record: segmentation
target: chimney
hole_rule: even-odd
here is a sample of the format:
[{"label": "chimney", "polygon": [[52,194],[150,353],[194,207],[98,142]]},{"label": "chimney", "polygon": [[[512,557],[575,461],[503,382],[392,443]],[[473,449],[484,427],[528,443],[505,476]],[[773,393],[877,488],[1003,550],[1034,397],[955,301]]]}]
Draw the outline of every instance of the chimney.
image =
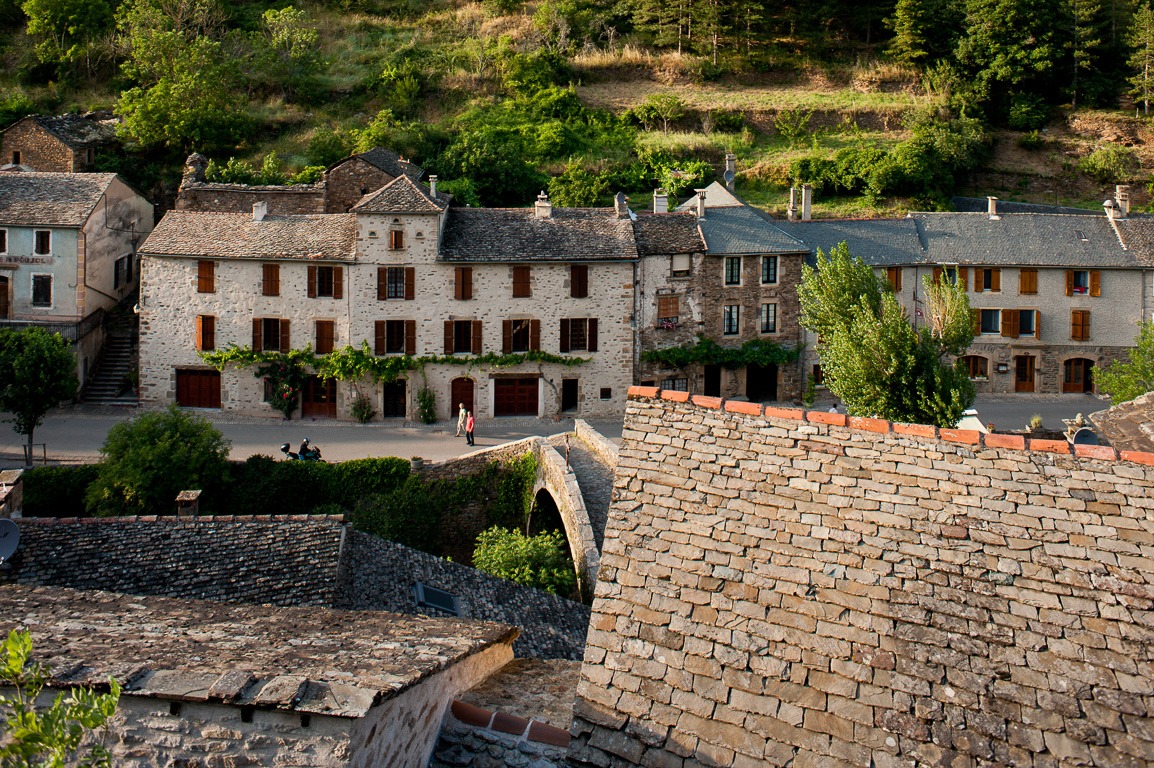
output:
[{"label": "chimney", "polygon": [[667,213],[669,209],[668,206],[668,196],[664,188],[656,188],[653,194],[653,203],[652,207],[653,213]]},{"label": "chimney", "polygon": [[253,222],[262,222],[267,214],[268,205],[267,202],[262,200],[253,203]]},{"label": "chimney", "polygon": [[724,176],[729,193],[735,193],[736,161],[736,156],[732,153],[726,153],[725,158],[726,168]]},{"label": "chimney", "polygon": [[1130,204],[1129,201],[1129,193],[1130,189],[1129,185],[1117,185],[1115,189],[1115,198],[1118,206],[1119,218],[1128,218]]},{"label": "chimney", "polygon": [[1103,204],[1108,221],[1118,218],[1118,207],[1113,200],[1107,199]]},{"label": "chimney", "polygon": [[618,192],[614,198],[614,206],[617,218],[622,219],[630,218],[630,214],[628,206],[628,199],[622,192]]},{"label": "chimney", "polygon": [[695,192],[697,195],[697,219],[704,219],[706,215],[706,207],[705,203],[706,197],[706,189],[696,189]]},{"label": "chimney", "polygon": [[436,186],[438,178],[436,175],[429,175],[430,196],[436,199],[437,191]]},{"label": "chimney", "polygon": [[535,203],[535,217],[541,219],[546,219],[551,218],[552,212],[552,206],[546,194],[542,189]]},{"label": "chimney", "polygon": [[997,212],[997,204],[998,198],[992,196],[988,196],[988,216],[990,220],[999,220],[1000,218]]},{"label": "chimney", "polygon": [[797,187],[790,187],[790,199],[787,211],[787,219],[790,221],[796,221],[798,217],[798,191]]},{"label": "chimney", "polygon": [[811,219],[812,207],[812,186],[809,184],[802,184],[802,208],[801,212],[803,221],[808,221]]}]

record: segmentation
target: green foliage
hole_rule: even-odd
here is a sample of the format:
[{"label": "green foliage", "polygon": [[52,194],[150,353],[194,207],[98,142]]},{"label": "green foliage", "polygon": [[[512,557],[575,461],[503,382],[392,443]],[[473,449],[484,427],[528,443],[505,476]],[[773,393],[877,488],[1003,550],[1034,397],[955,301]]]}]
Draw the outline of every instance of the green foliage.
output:
[{"label": "green foliage", "polygon": [[438,497],[415,475],[410,477],[392,494],[370,496],[357,503],[353,510],[353,518],[358,529],[385,539],[427,552],[435,553],[438,548],[441,518],[445,508]]},{"label": "green foliage", "polygon": [[[223,167],[211,159],[205,171],[205,179],[210,182],[249,185],[267,185],[271,186],[284,185],[290,181],[282,169],[274,153],[270,153],[263,158],[261,168],[255,171],[247,162],[231,157]],[[305,169],[310,172],[298,175],[304,178],[310,178],[317,175],[316,169]],[[297,182],[294,177],[293,183],[312,183],[310,182]]]},{"label": "green foliage", "polygon": [[65,765],[76,765],[82,768],[106,768],[112,764],[111,754],[103,745],[107,720],[115,713],[121,689],[116,679],[109,678],[109,693],[101,694],[90,688],[74,687],[67,693],[58,693],[49,707],[38,706],[36,702],[51,679],[51,670],[44,664],[31,661],[32,641],[30,632],[12,629],[0,648],[0,686],[13,689],[12,693],[0,695],[0,708],[6,715],[1,729],[5,737],[0,744],[0,764],[8,768],[59,768]]},{"label": "green foliage", "polygon": [[271,9],[264,11],[260,35],[254,36],[256,65],[258,70],[286,96],[293,96],[309,78],[318,73],[324,63],[318,53],[317,45],[319,37],[315,26],[305,11],[291,6],[279,10]]},{"label": "green foliage", "polygon": [[430,424],[435,423],[436,419],[435,404],[435,393],[430,387],[423,387],[418,393],[417,399],[418,403],[417,413],[423,424]]},{"label": "green foliage", "polygon": [[370,398],[362,393],[358,393],[351,406],[351,415],[360,423],[367,423],[377,414]]},{"label": "green foliage", "polygon": [[1049,120],[1050,111],[1045,99],[1040,95],[1032,93],[1014,93],[1009,97],[1008,125],[1012,128],[1020,130],[1036,130],[1044,127]]},{"label": "green foliage", "polygon": [[1138,165],[1131,150],[1124,147],[1116,146],[1106,146],[1098,149],[1079,161],[1078,168],[1084,173],[1100,183],[1106,184],[1123,182],[1132,176]]},{"label": "green foliage", "polygon": [[523,205],[534,198],[538,190],[547,185],[547,178],[531,162],[531,148],[521,132],[501,128],[482,128],[472,131],[461,131],[452,141],[437,160],[435,165],[440,174],[448,178],[468,178],[481,201],[488,206]]},{"label": "green foliage", "polygon": [[774,127],[782,137],[786,139],[790,147],[797,146],[809,134],[809,125],[813,110],[797,109],[791,110],[782,110],[774,116]]},{"label": "green foliage", "polygon": [[1129,94],[1142,104],[1144,114],[1148,115],[1152,92],[1154,92],[1154,12],[1148,0],[1135,9],[1132,22],[1130,26],[1126,41],[1132,52],[1128,60],[1131,73],[1129,80],[1131,87]]},{"label": "green foliage", "polygon": [[39,105],[25,93],[15,90],[9,91],[0,88],[0,130],[5,129],[13,123],[27,115],[36,113],[39,109]]},{"label": "green foliage", "polygon": [[77,391],[76,360],[68,342],[58,334],[51,334],[40,328],[31,327],[23,330],[0,329],[0,412],[6,412],[15,432],[26,436],[30,452],[35,430],[42,423],[46,414],[63,400],[71,399]]},{"label": "green foliage", "polygon": [[1099,390],[1109,395],[1114,404],[1128,401],[1154,390],[1154,322],[1143,320],[1138,322],[1139,331],[1133,346],[1127,350],[1127,361],[1114,361],[1109,367],[1095,370],[1095,378]]},{"label": "green foliage", "polygon": [[728,369],[735,369],[750,365],[782,364],[796,360],[801,350],[785,348],[776,343],[761,339],[749,339],[740,348],[723,347],[703,334],[698,334],[697,342],[683,346],[649,350],[642,353],[642,361],[657,363],[665,368],[685,368],[692,365],[719,365]]},{"label": "green foliage", "polygon": [[548,194],[554,205],[569,207],[591,207],[596,205],[609,190],[609,181],[601,174],[588,171],[578,163],[570,163],[562,174],[550,179],[548,185]]},{"label": "green foliage", "polygon": [[544,532],[534,537],[527,537],[518,530],[493,527],[478,535],[473,561],[475,567],[492,575],[511,580],[521,585],[540,589],[561,596],[569,596],[577,585],[573,565],[566,553],[564,536],[558,531]]},{"label": "green foliage", "polygon": [[438,182],[438,191],[450,194],[454,197],[454,201],[458,204],[466,206],[479,207],[481,202],[472,180],[467,178],[459,178]]},{"label": "green foliage", "polygon": [[807,380],[807,384],[802,396],[802,403],[807,408],[811,408],[814,403],[816,395],[816,379],[811,375]]},{"label": "green foliage", "polygon": [[531,512],[534,501],[533,491],[538,465],[534,454],[528,453],[503,466],[499,477],[496,500],[489,510],[488,521],[496,525],[518,527],[525,524]]},{"label": "green foliage", "polygon": [[318,166],[325,168],[350,155],[352,150],[352,143],[350,137],[343,133],[332,129],[322,128],[316,132],[307,147],[306,156],[310,166]]},{"label": "green foliage", "polygon": [[290,177],[288,181],[292,184],[313,184],[322,180],[324,176],[325,166],[307,166],[299,172]]},{"label": "green foliage", "polygon": [[30,517],[44,517],[51,518],[88,516],[84,503],[85,490],[98,477],[100,470],[99,463],[73,466],[46,466],[31,468],[23,473],[23,515]]},{"label": "green foliage", "polygon": [[377,495],[392,493],[403,484],[410,474],[409,461],[396,458],[369,458],[337,463],[320,463],[296,461],[278,461],[266,455],[253,455],[242,463],[233,464],[223,489],[209,511],[226,514],[308,514],[325,505],[334,504],[343,509],[351,509],[364,499]]},{"label": "green foliage", "polygon": [[219,488],[225,477],[230,443],[207,419],[171,405],[167,410],[144,413],[129,421],[117,423],[111,428],[101,449],[104,458],[97,478],[89,487],[86,496],[86,507],[97,516],[136,514],[154,514],[159,510],[171,508],[180,490]]},{"label": "green foliage", "polygon": [[975,393],[966,373],[959,365],[947,362],[947,357],[961,355],[974,338],[965,287],[956,284],[932,285],[927,277],[922,298],[929,314],[928,325],[915,329],[892,291],[862,260],[852,258],[844,242],[827,255],[818,250],[816,270],[803,264],[803,279],[799,291],[802,325],[822,339],[821,356],[825,381],[831,392],[843,401],[849,415],[877,417],[897,421],[953,427],[972,402]]},{"label": "green foliage", "polygon": [[1040,134],[1037,129],[1019,137],[1017,141],[1018,146],[1029,151],[1034,151],[1042,148],[1046,145],[1046,141]]},{"label": "green foliage", "polygon": [[685,115],[687,106],[681,98],[671,93],[661,93],[648,95],[645,102],[632,110],[634,116],[648,129],[655,127],[659,122],[664,133],[669,134],[669,124],[678,120]]},{"label": "green foliage", "polygon": [[68,65],[83,64],[90,75],[99,55],[97,48],[99,38],[112,27],[114,6],[106,0],[24,0],[22,7],[28,19],[27,33],[41,40],[36,47],[36,53],[41,62]]},{"label": "green foliage", "polygon": [[[517,53],[509,57],[504,63],[503,79],[505,87],[514,93],[529,94],[555,86],[565,86],[571,81],[572,73],[569,64],[562,55],[554,51],[539,50],[533,53]],[[515,3],[520,6],[520,0]]]},{"label": "green foliage", "polygon": [[521,8],[523,4],[522,0],[483,0],[482,5],[489,14],[493,16],[509,15],[518,12]]}]

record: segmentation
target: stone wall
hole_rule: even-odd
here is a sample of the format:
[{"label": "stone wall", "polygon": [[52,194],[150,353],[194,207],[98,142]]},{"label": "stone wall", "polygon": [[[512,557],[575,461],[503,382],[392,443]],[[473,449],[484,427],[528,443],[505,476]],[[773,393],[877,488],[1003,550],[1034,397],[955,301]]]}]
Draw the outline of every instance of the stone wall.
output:
[{"label": "stone wall", "polygon": [[332,601],[344,529],[341,516],[171,517],[71,518],[22,518],[18,522],[21,528],[21,546],[10,562],[11,570],[0,571],[0,583],[17,583],[36,586],[65,586],[78,589],[98,589],[135,594],[291,605],[326,605]]},{"label": "stone wall", "polygon": [[187,177],[180,187],[175,206],[177,210],[238,213],[251,212],[254,203],[262,201],[268,204],[267,214],[325,214],[325,189],[322,183],[279,186],[253,186],[189,181]]},{"label": "stone wall", "polygon": [[69,173],[84,169],[77,162],[77,152],[53,136],[29,116],[15,123],[0,134],[0,165],[12,164],[14,151],[20,152],[20,164],[28,167],[37,172],[50,172]]},{"label": "stone wall", "polygon": [[609,467],[616,467],[619,455],[619,448],[595,429],[583,420],[577,419],[574,423],[574,433],[580,439]]},{"label": "stone wall", "polygon": [[359,157],[355,156],[324,172],[324,213],[346,213],[366,195],[379,189],[396,178]]},{"label": "stone wall", "polygon": [[578,588],[586,601],[591,600],[596,582],[600,556],[590,519],[577,478],[558,451],[544,439],[539,438],[536,454],[538,465],[538,486],[548,491],[554,500],[562,520],[577,574]]},{"label": "stone wall", "polygon": [[356,610],[383,610],[411,614],[438,614],[436,609],[418,608],[414,591],[416,581],[446,591],[457,597],[461,618],[504,622],[521,628],[521,635],[512,645],[517,656],[575,659],[582,657],[589,614],[588,607],[542,591],[521,586],[478,570],[349,529],[333,602],[334,607]]},{"label": "stone wall", "polygon": [[1147,708],[1154,693],[1154,556],[1149,510],[1154,504],[1154,455],[1046,441],[777,408],[633,388],[628,406],[613,506],[575,713],[570,761],[591,765],[853,766],[887,768],[926,766],[1148,766],[1154,758],[1154,734]]}]

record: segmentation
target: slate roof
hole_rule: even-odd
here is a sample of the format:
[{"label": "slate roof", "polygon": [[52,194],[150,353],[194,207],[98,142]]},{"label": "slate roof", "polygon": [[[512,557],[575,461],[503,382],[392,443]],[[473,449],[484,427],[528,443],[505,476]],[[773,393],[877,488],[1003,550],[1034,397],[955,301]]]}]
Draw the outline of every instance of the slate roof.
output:
[{"label": "slate roof", "polygon": [[[721,184],[715,182],[706,187],[706,217],[697,222],[711,254],[796,253],[809,251],[807,246],[786,232],[767,214],[749,205],[731,193]],[[697,194],[676,208],[677,212],[697,211]]]},{"label": "slate roof", "polygon": [[73,227],[82,227],[117,174],[109,173],[46,173],[13,171],[0,174],[0,225],[35,225]]},{"label": "slate roof", "polygon": [[122,683],[126,695],[251,705],[354,718],[364,716],[369,709],[493,644],[513,641],[519,630],[496,623],[307,607],[285,607],[122,595],[115,593],[14,585],[0,586],[0,632],[20,627],[32,633],[34,659],[49,664],[56,686],[101,684],[111,677]]},{"label": "slate roof", "polygon": [[389,149],[379,147],[375,147],[367,151],[353,155],[346,159],[338,162],[331,167],[335,167],[350,159],[359,158],[395,177],[408,176],[414,179],[419,179],[424,173],[424,169],[408,161],[401,159],[397,153]]},{"label": "slate roof", "polygon": [[368,194],[351,209],[355,212],[366,213],[439,213],[449,206],[452,196],[439,191],[434,199],[430,187],[405,175],[401,175],[379,189]]},{"label": "slate roof", "polygon": [[140,251],[145,254],[162,256],[269,259],[336,260],[352,262],[355,258],[355,216],[351,214],[268,215],[260,222],[254,222],[251,213],[227,213],[172,210],[165,214],[141,246]]},{"label": "slate roof", "polygon": [[638,216],[632,224],[639,256],[704,252],[705,243],[699,228],[695,214],[687,212],[644,215]]},{"label": "slate roof", "polygon": [[1142,266],[1154,266],[1154,218],[1146,217],[1135,218],[1132,217],[1115,221],[1123,241],[1127,247],[1131,256]]},{"label": "slate roof", "polygon": [[[1093,209],[1087,209],[1063,206],[1053,206],[1030,203],[998,200],[996,204],[997,213],[1032,213],[1105,216],[1105,212],[1103,208]],[[988,198],[981,198],[956,196],[951,198],[952,203],[958,212],[967,212],[986,213],[988,209]]]},{"label": "slate roof", "polygon": [[441,245],[440,257],[443,261],[482,262],[504,261],[597,260],[636,259],[638,254],[631,219],[618,217],[614,208],[552,208],[552,218],[537,218],[533,208],[514,209],[456,208],[450,210]]},{"label": "slate roof", "polygon": [[1154,391],[1142,395],[1132,400],[1116,404],[1105,410],[1089,414],[1088,419],[1109,445],[1119,450],[1125,450],[1149,452],[1154,451]]},{"label": "slate roof", "polygon": [[918,264],[927,263],[927,256],[921,244],[916,223],[912,218],[898,219],[825,219],[779,223],[785,231],[804,242],[815,253],[820,248],[826,255],[843,241],[847,243],[850,254],[872,265]]},{"label": "slate roof", "polygon": [[107,145],[116,140],[116,128],[118,121],[114,118],[103,118],[99,113],[79,114],[74,112],[62,115],[31,115],[25,118],[32,120],[69,147],[75,149],[89,148]]}]

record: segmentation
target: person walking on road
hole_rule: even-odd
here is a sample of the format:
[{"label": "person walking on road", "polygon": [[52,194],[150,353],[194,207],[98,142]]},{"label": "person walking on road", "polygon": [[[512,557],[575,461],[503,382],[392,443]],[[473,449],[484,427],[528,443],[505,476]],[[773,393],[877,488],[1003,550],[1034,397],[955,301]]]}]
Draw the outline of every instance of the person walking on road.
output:
[{"label": "person walking on road", "polygon": [[463,429],[465,428],[467,412],[463,403],[459,403],[459,413],[458,417],[455,437],[460,437]]},{"label": "person walking on road", "polygon": [[474,432],[475,420],[472,412],[468,412],[466,422],[466,439],[469,446],[475,446],[474,437]]}]

